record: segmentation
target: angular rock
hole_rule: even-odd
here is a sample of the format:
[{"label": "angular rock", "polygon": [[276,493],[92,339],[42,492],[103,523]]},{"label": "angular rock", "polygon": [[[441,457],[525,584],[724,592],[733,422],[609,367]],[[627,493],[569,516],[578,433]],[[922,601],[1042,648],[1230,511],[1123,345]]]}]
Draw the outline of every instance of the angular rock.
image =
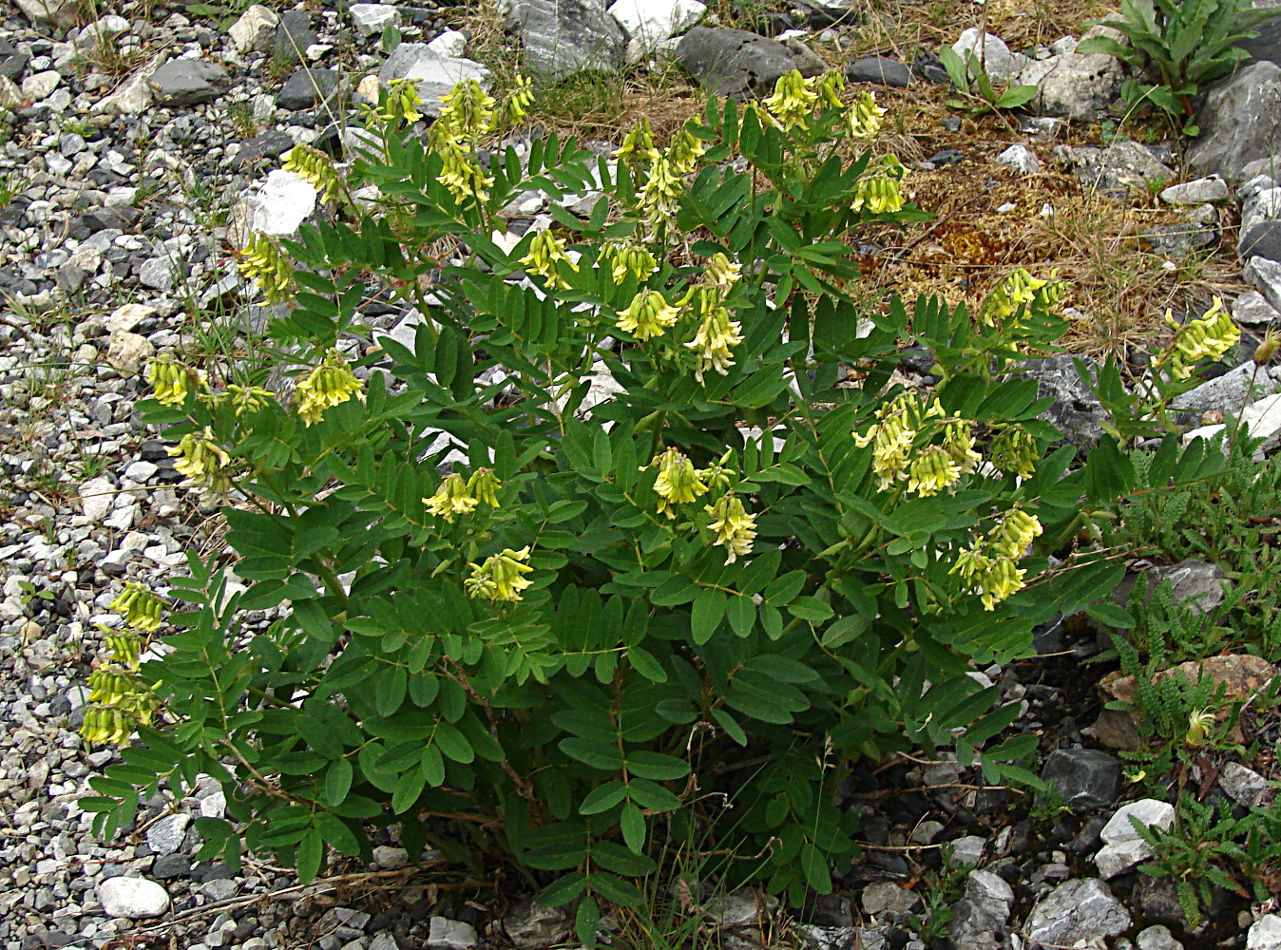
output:
[{"label": "angular rock", "polygon": [[164,855],[174,853],[181,846],[191,819],[189,815],[183,814],[167,815],[153,824],[147,831],[147,844],[157,855]]},{"label": "angular rock", "polygon": [[441,56],[448,57],[462,57],[466,50],[467,38],[465,34],[457,30],[447,30],[425,45],[432,51]]},{"label": "angular rock", "polygon": [[627,38],[626,58],[632,62],[661,49],[674,37],[683,33],[696,24],[706,12],[706,5],[698,0],[616,0],[608,9],[609,14],[616,20]]},{"label": "angular rock", "polygon": [[910,84],[911,75],[907,66],[895,60],[877,56],[858,58],[846,66],[845,75],[848,81],[856,83],[872,83],[896,87],[905,87]]},{"label": "angular rock", "polygon": [[951,905],[951,917],[948,928],[948,936],[953,950],[1001,950],[1007,945],[1004,939],[1003,922],[988,914],[985,909],[976,905],[967,896]]},{"label": "angular rock", "polygon": [[160,916],[167,910],[170,900],[168,893],[159,884],[142,878],[122,876],[108,879],[98,884],[96,888],[97,895],[107,916],[115,918],[140,919]]},{"label": "angular rock", "polygon": [[1096,853],[1094,860],[1101,879],[1108,880],[1135,867],[1153,856],[1155,852],[1147,843],[1140,839],[1131,839],[1112,844],[1107,844]]},{"label": "angular rock", "polygon": [[[1228,582],[1222,570],[1216,565],[1197,560],[1188,560],[1175,565],[1159,566],[1146,571],[1147,588],[1145,603],[1150,600],[1157,587],[1167,580],[1171,586],[1171,596],[1176,605],[1186,605],[1207,613],[1222,603]],[[1112,592],[1113,601],[1123,605],[1128,601],[1138,577],[1138,572],[1127,574]]]},{"label": "angular rock", "polygon": [[1236,297],[1231,307],[1232,318],[1236,323],[1248,326],[1265,328],[1275,325],[1281,318],[1281,312],[1272,306],[1262,294],[1255,290]]},{"label": "angular rock", "polygon": [[108,348],[105,358],[108,364],[117,370],[122,376],[129,377],[137,375],[143,363],[155,353],[154,345],[145,337],[135,333],[118,331],[110,335]]},{"label": "angular rock", "polygon": [[1034,153],[1023,144],[1015,144],[1010,146],[997,156],[997,162],[1026,174],[1036,174],[1040,172],[1040,164]]},{"label": "angular rock", "polygon": [[415,81],[419,95],[423,102],[420,111],[428,116],[439,116],[442,106],[441,97],[450,92],[457,83],[473,78],[485,89],[490,88],[491,74],[486,67],[469,59],[440,56],[425,44],[413,43],[402,43],[392,53],[379,71],[378,79],[384,85],[395,79],[410,79]]},{"label": "angular rock", "polygon": [[1163,925],[1157,924],[1146,928],[1138,933],[1135,939],[1138,950],[1183,950],[1183,945],[1175,938],[1168,928]]},{"label": "angular rock", "polygon": [[548,908],[529,900],[520,903],[502,918],[502,928],[508,939],[518,948],[531,948],[551,946],[560,942],[569,934],[572,925],[564,907]]},{"label": "angular rock", "polygon": [[232,212],[234,240],[243,247],[254,230],[272,236],[282,236],[294,234],[303,221],[316,209],[317,190],[308,182],[292,172],[281,169],[271,171],[257,190],[238,203]]},{"label": "angular rock", "polygon": [[98,524],[109,514],[114,505],[117,490],[111,481],[103,477],[97,477],[82,483],[76,491],[81,503],[83,514],[91,524]]},{"label": "angular rock", "polygon": [[1078,941],[1090,943],[1118,935],[1130,927],[1131,919],[1127,910],[1112,894],[1106,884],[1096,879],[1075,879],[1061,884],[1037,903],[1027,921],[1025,931],[1031,945],[1053,948],[1071,946]]},{"label": "angular rock", "polygon": [[1146,192],[1150,185],[1172,181],[1175,175],[1172,169],[1158,161],[1149,150],[1129,140],[1113,143],[1103,148],[1088,146],[1081,147],[1059,146],[1055,148],[1055,155],[1072,169],[1079,181],[1087,188],[1095,188],[1109,196],[1123,199],[1128,197],[1131,190]]},{"label": "angular rock", "polygon": [[606,0],[511,0],[507,20],[508,29],[518,34],[523,50],[523,64],[529,72],[545,79],[558,80],[579,71],[610,71],[621,63],[625,44],[623,32],[614,18],[608,14]]},{"label": "angular rock", "polygon": [[74,25],[79,14],[79,0],[16,0],[17,8],[34,23],[49,23],[58,28],[66,28]]},{"label": "angular rock", "polygon": [[[1022,361],[1014,367],[1012,375],[1023,376],[1037,381],[1039,398],[1050,398],[1054,402],[1040,417],[1060,430],[1065,440],[1083,452],[1096,445],[1103,432],[1102,425],[1108,416],[1102,405],[1077,372],[1073,358],[1068,355],[1056,355],[1049,357]],[[1086,367],[1093,375],[1094,367],[1092,359],[1082,358]]]},{"label": "angular rock", "polygon": [[181,106],[195,105],[211,101],[230,88],[230,80],[225,69],[216,63],[199,60],[170,60],[157,68],[147,81],[157,102],[162,105]]},{"label": "angular rock", "polygon": [[1156,252],[1169,260],[1178,261],[1188,260],[1198,252],[1216,245],[1220,236],[1218,210],[1211,204],[1203,204],[1188,215],[1182,223],[1155,226],[1144,230],[1143,236]]},{"label": "angular rock", "polygon": [[240,169],[266,159],[278,157],[293,148],[295,142],[288,133],[278,129],[267,129],[242,144],[240,150],[232,161],[233,167]]},{"label": "angular rock", "polygon": [[1119,760],[1109,753],[1094,749],[1077,748],[1073,749],[1058,749],[1050,753],[1043,766],[1041,777],[1069,808],[1077,813],[1110,806],[1119,794],[1122,768]]},{"label": "angular rock", "polygon": [[155,317],[158,312],[156,308],[146,305],[130,303],[122,305],[116,309],[102,321],[109,333],[121,331],[132,331],[145,320]]},{"label": "angular rock", "polygon": [[1175,205],[1196,205],[1226,200],[1229,193],[1227,184],[1218,174],[1173,185],[1162,191],[1159,197],[1163,203]]},{"label": "angular rock", "polygon": [[355,31],[362,36],[380,35],[389,26],[399,25],[399,12],[396,7],[390,4],[374,3],[358,3],[350,6],[349,11]]},{"label": "angular rock", "polygon": [[469,950],[477,946],[477,934],[471,924],[442,917],[432,917],[429,922],[429,932],[426,946],[431,950]]},{"label": "angular rock", "polygon": [[1277,387],[1266,370],[1255,371],[1258,367],[1251,361],[1239,365],[1225,373],[1201,384],[1174,399],[1171,405],[1175,410],[1201,414],[1211,412],[1236,415],[1250,402],[1274,392]]},{"label": "angular rock", "polygon": [[37,103],[46,98],[56,89],[60,82],[62,76],[55,70],[46,70],[31,75],[24,79],[21,88],[23,97]]},{"label": "angular rock", "polygon": [[920,906],[920,898],[916,893],[892,881],[877,881],[866,886],[861,896],[861,902],[864,912],[871,917],[887,916],[895,920],[902,919]]},{"label": "angular rock", "polygon": [[151,106],[153,98],[152,91],[149,81],[155,73],[167,60],[167,54],[161,51],[132,75],[110,95],[98,101],[93,107],[93,112],[112,112],[124,115],[135,115],[144,112]]},{"label": "angular rock", "polygon": [[[1041,114],[1083,121],[1104,118],[1111,104],[1118,96],[1125,75],[1120,60],[1103,53],[1077,53],[1074,47],[1046,59],[1027,62],[1019,71],[1014,81],[1019,84],[1037,86],[1038,92],[1028,104],[1029,109]],[[1087,31],[1082,39],[1103,35],[1124,43],[1125,39],[1119,32],[1106,26],[1098,25]]]},{"label": "angular rock", "polygon": [[998,922],[1004,923],[1008,918],[1015,899],[1014,891],[1005,880],[993,872],[981,870],[973,870],[967,877],[965,887],[965,897]]},{"label": "angular rock", "polygon": [[318,105],[331,109],[335,106],[339,85],[339,75],[335,70],[324,68],[304,68],[295,71],[286,82],[277,97],[277,104],[280,108],[292,111],[314,108]]},{"label": "angular rock", "polygon": [[675,49],[675,61],[714,94],[739,98],[770,93],[778,78],[794,69],[800,69],[803,75],[816,75],[822,69],[800,63],[795,53],[785,44],[744,30],[701,27],[692,28],[682,39]]},{"label": "angular rock", "polygon": [[1267,914],[1255,921],[1249,929],[1247,936],[1247,950],[1281,950],[1281,917],[1274,914]]},{"label": "angular rock", "polygon": [[311,30],[308,15],[302,10],[287,10],[281,13],[273,48],[273,55],[281,61],[287,63],[303,59],[308,48],[318,42],[316,34]]},{"label": "angular rock", "polygon": [[1218,777],[1218,784],[1225,794],[1240,804],[1249,807],[1260,807],[1269,797],[1269,788],[1267,780],[1260,774],[1234,761],[1225,764]]},{"label": "angular rock", "polygon": [[1281,152],[1281,68],[1270,62],[1255,62],[1213,85],[1196,117],[1203,132],[1193,142],[1187,154],[1188,167],[1198,174],[1216,173],[1234,183],[1244,181],[1246,168],[1252,162],[1271,159]]},{"label": "angular rock", "polygon": [[1266,219],[1242,228],[1238,241],[1238,256],[1243,260],[1259,257],[1273,261],[1281,260],[1281,220]]},{"label": "angular rock", "polygon": [[1140,839],[1140,834],[1135,830],[1134,821],[1145,827],[1156,827],[1166,831],[1173,826],[1175,815],[1174,806],[1166,802],[1153,799],[1141,799],[1124,805],[1117,810],[1101,830],[1100,837],[1106,844],[1111,844]]},{"label": "angular rock", "polygon": [[1259,256],[1250,259],[1243,270],[1243,279],[1260,291],[1269,304],[1275,309],[1281,310],[1281,263]]},{"label": "angular rock", "polygon": [[0,106],[11,111],[16,111],[24,106],[24,96],[22,91],[12,80],[5,77],[0,77]]},{"label": "angular rock", "polygon": [[228,30],[228,35],[239,52],[253,51],[266,52],[270,49],[281,19],[272,9],[259,4],[252,4]]},{"label": "angular rock", "polygon": [[990,33],[984,34],[978,27],[971,27],[962,32],[959,38],[952,46],[952,50],[965,62],[967,55],[972,52],[990,78],[1002,82],[1010,80],[1027,63],[1027,57],[1013,53],[1000,37]]}]

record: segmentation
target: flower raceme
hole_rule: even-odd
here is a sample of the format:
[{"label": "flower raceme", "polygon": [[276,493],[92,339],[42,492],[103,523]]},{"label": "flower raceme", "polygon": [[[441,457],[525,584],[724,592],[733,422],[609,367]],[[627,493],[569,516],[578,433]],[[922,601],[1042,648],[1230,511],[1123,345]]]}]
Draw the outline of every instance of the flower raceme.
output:
[{"label": "flower raceme", "polygon": [[350,369],[346,359],[337,349],[330,349],[320,365],[309,370],[299,377],[294,394],[296,412],[307,426],[320,422],[325,410],[346,402],[354,396],[364,401],[363,385]]},{"label": "flower raceme", "polygon": [[877,419],[864,434],[853,433],[854,442],[861,448],[871,445],[873,449],[873,470],[879,478],[881,490],[887,490],[898,481],[909,477],[909,454],[918,434],[930,419],[944,419],[946,414],[937,399],[926,405],[924,397],[915,392],[906,392],[881,405],[877,412]]},{"label": "flower raceme", "polygon": [[535,235],[525,256],[521,258],[520,263],[528,272],[544,278],[548,289],[567,289],[570,285],[559,273],[559,265],[563,264],[573,271],[577,271],[577,266],[566,253],[564,243],[548,230],[542,230]]},{"label": "flower raceme", "polygon": [[1034,539],[1043,532],[1039,520],[1017,508],[1009,511],[994,528],[981,538],[975,539],[969,548],[961,550],[950,573],[960,575],[979,596],[985,609],[991,611],[996,605],[1023,588],[1026,571],[1017,567],[1017,562],[1023,558]]},{"label": "flower raceme", "polygon": [[200,432],[190,432],[182,437],[177,447],[167,448],[168,453],[177,458],[174,468],[186,477],[189,485],[200,488],[209,493],[217,495],[225,494],[230,489],[230,456],[217,442],[210,427],[206,427]]},{"label": "flower raceme", "polygon": [[457,516],[473,513],[481,502],[491,507],[498,507],[497,491],[501,488],[501,482],[489,468],[476,469],[469,479],[464,479],[460,473],[451,473],[444,478],[433,495],[422,499],[429,512],[452,524]]},{"label": "flower raceme", "polygon": [[1171,373],[1177,379],[1187,379],[1199,362],[1220,359],[1239,341],[1240,331],[1232,322],[1230,317],[1222,308],[1222,301],[1216,297],[1212,306],[1203,316],[1179,326],[1168,310],[1165,315],[1166,322],[1175,332],[1175,337],[1167,350],[1158,361],[1158,365],[1168,365]]},{"label": "flower raceme", "polygon": [[150,633],[158,630],[161,625],[164,601],[139,582],[129,581],[108,608],[120,614],[128,625]]},{"label": "flower raceme", "polygon": [[482,563],[470,563],[470,576],[463,581],[464,589],[469,597],[499,602],[519,602],[522,598],[522,592],[533,583],[525,576],[534,569],[527,563],[531,548],[527,546],[518,551],[508,548],[498,554],[490,556]]},{"label": "flower raceme", "polygon": [[703,315],[693,339],[684,346],[694,351],[698,359],[695,377],[702,384],[705,371],[711,369],[721,375],[726,375],[729,367],[736,364],[730,349],[742,342],[741,324],[730,319],[729,311],[723,306],[703,307]]},{"label": "flower raceme", "polygon": [[1000,430],[990,444],[989,451],[992,464],[1006,474],[1014,474],[1025,479],[1036,473],[1037,447],[1034,437],[1020,426],[1010,425]]},{"label": "flower raceme", "polygon": [[237,268],[244,277],[257,283],[267,301],[274,304],[288,300],[291,292],[294,271],[291,259],[269,238],[259,232],[251,236],[247,245],[240,253],[236,263]]},{"label": "flower raceme", "polygon": [[901,210],[905,204],[901,189],[901,182],[907,171],[895,155],[888,154],[879,157],[870,162],[865,171],[856,183],[852,205],[853,210],[865,210],[874,214],[893,213]]},{"label": "flower raceme", "polygon": [[708,486],[703,479],[703,474],[696,469],[691,460],[676,448],[670,447],[655,457],[651,463],[660,469],[653,488],[659,497],[658,510],[671,520],[675,518],[673,505],[693,502],[708,491]]},{"label": "flower raceme", "polygon": [[309,145],[299,144],[293,147],[287,155],[282,166],[284,170],[292,172],[312,185],[317,191],[322,202],[334,201],[342,192],[342,183],[337,171],[328,155]]},{"label": "flower raceme", "polygon": [[617,327],[643,341],[662,334],[676,323],[680,311],[668,303],[662,292],[651,289],[643,289],[637,293],[627,308],[618,314]]},{"label": "flower raceme", "polygon": [[806,128],[815,106],[819,101],[819,94],[814,90],[815,81],[813,77],[805,79],[798,70],[793,70],[778,78],[772,95],[763,102],[770,115],[789,131],[794,128]]},{"label": "flower raceme", "polygon": [[732,564],[739,558],[750,554],[756,534],[756,517],[747,513],[741,500],[731,492],[723,496],[713,504],[705,506],[705,511],[713,519],[708,528],[717,536],[712,543],[727,549],[726,565]]},{"label": "flower raceme", "polygon": [[155,397],[161,404],[171,407],[183,405],[189,392],[207,394],[209,390],[206,374],[178,362],[171,357],[162,357],[149,363],[146,377],[153,387]]},{"label": "flower raceme", "polygon": [[1048,278],[1035,278],[1025,268],[1020,268],[1007,275],[990,293],[979,310],[979,319],[987,326],[998,326],[1015,317],[1025,308],[1033,306],[1048,310],[1060,301],[1065,291],[1064,283],[1057,278],[1057,271],[1053,271]]}]

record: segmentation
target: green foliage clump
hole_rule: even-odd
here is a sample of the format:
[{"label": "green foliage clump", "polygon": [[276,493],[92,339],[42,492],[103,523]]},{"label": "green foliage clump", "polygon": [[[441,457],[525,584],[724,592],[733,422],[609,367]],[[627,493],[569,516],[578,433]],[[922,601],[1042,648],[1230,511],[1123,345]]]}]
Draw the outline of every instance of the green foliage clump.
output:
[{"label": "green foliage clump", "polygon": [[1149,82],[1129,78],[1122,87],[1122,96],[1132,111],[1150,103],[1166,115],[1184,135],[1195,136],[1200,133],[1193,120],[1193,99],[1206,85],[1233,72],[1249,55],[1236,44],[1257,36],[1253,28],[1277,14],[1277,10],[1256,8],[1247,0],[1121,0],[1121,18],[1104,22],[1124,34],[1130,45],[1123,44],[1108,36],[1090,36],[1077,45],[1078,53],[1106,53],[1147,74]]},{"label": "green foliage clump", "polygon": [[[1114,498],[1113,455],[1081,472],[1045,421],[1035,381],[1005,375],[1012,362],[1059,338],[1059,282],[1019,272],[1000,282],[978,316],[929,298],[868,313],[855,304],[856,270],[844,240],[861,225],[919,219],[904,193],[902,164],[866,150],[882,114],[866,93],[845,104],[838,75],[806,80],[790,75],[763,105],[713,101],[663,149],[639,127],[610,161],[550,134],[521,153],[503,138],[530,106],[525,86],[500,104],[470,83],[455,90],[425,137],[412,86],[393,86],[370,111],[357,156],[343,169],[304,149],[288,161],[329,199],[329,219],[282,243],[256,238],[240,263],[282,307],[270,329],[275,355],[232,375],[157,363],[147,420],[164,428],[190,484],[222,498],[239,589],[224,565],[190,556],[191,578],[174,581],[166,649],[135,674],[157,708],[84,804],[108,835],[134,814],[138,788],[191,785],[201,771],[225,784],[231,821],[198,818],[204,852],[237,863],[243,846],[296,865],[305,881],[324,867],[327,849],[367,858],[370,828],[397,823],[412,855],[427,844],[461,864],[513,861],[552,905],[576,902],[579,937],[591,942],[603,901],[626,906],[645,900],[637,881],[658,871],[656,840],[695,841],[734,857],[725,884],[757,881],[794,897],[831,888],[831,869],[856,856],[854,817],[832,807],[832,790],[861,760],[916,746],[954,745],[959,761],[979,763],[988,782],[1035,779],[1017,763],[1035,749],[1035,736],[998,740],[1018,712],[966,671],[1028,653],[1034,623],[1090,605],[1122,572],[1108,563],[1051,571],[1040,543],[1063,535],[1084,499]],[[502,211],[529,190],[601,195],[581,216],[554,205],[552,228],[512,234]],[[926,396],[891,377],[908,328],[938,356],[941,383]],[[370,297],[392,297],[423,316],[410,341],[374,332],[362,314]]]}]

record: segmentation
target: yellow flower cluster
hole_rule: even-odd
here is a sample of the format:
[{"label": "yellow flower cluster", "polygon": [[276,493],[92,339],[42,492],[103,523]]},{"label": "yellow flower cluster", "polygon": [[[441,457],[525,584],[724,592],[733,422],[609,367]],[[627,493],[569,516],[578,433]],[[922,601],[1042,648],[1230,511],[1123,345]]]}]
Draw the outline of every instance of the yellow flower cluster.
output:
[{"label": "yellow flower cluster", "polygon": [[622,145],[614,152],[614,156],[628,166],[636,176],[645,170],[645,179],[638,196],[638,204],[651,231],[661,226],[672,226],[685,187],[684,178],[695,171],[705,150],[703,142],[687,127],[676,134],[666,150],[661,153],[657,148],[647,119],[642,119],[624,138]]},{"label": "yellow flower cluster", "polygon": [[1061,300],[1065,291],[1065,286],[1057,276],[1057,270],[1051,272],[1049,278],[1034,278],[1025,268],[1019,268],[1003,279],[989,294],[979,311],[980,321],[989,326],[997,326],[1018,315],[1024,308],[1033,307],[1048,311]]},{"label": "yellow flower cluster", "polygon": [[237,262],[237,268],[244,277],[257,283],[269,303],[275,304],[290,299],[294,269],[291,259],[269,238],[261,233],[254,233],[246,246],[240,253]]},{"label": "yellow flower cluster", "polygon": [[[873,470],[880,480],[880,490],[885,490],[906,479],[908,491],[924,497],[934,495],[954,487],[963,475],[973,472],[983,459],[976,451],[971,424],[966,420],[949,419],[937,399],[927,402],[925,396],[910,390],[883,404],[878,410],[876,420],[864,434],[854,433],[853,438],[859,447],[873,446]],[[922,432],[928,443],[937,436],[941,436],[939,443],[925,445],[912,458],[908,457]]]},{"label": "yellow flower cluster", "polygon": [[504,124],[510,127],[515,126],[526,117],[535,100],[532,81],[523,74],[517,74],[512,82],[503,105]]},{"label": "yellow flower cluster", "polygon": [[488,199],[488,189],[493,183],[493,176],[486,175],[480,164],[476,149],[482,139],[496,128],[494,106],[496,101],[485,92],[476,80],[464,80],[442,98],[443,107],[429,134],[430,143],[442,160],[442,170],[437,177],[459,203],[471,197],[482,203]]},{"label": "yellow flower cluster", "polygon": [[639,291],[628,306],[618,314],[617,327],[643,341],[659,335],[675,324],[680,311],[669,303],[660,291],[646,288]]},{"label": "yellow flower cluster", "polygon": [[729,311],[721,303],[723,295],[718,287],[694,287],[692,304],[699,321],[694,338],[684,346],[694,351],[699,359],[695,374],[701,384],[707,369],[711,369],[723,376],[735,362],[730,349],[742,342],[741,327],[739,322],[731,320]]},{"label": "yellow flower cluster", "polygon": [[756,517],[747,512],[742,501],[730,488],[732,472],[726,465],[732,453],[728,452],[718,461],[703,469],[696,468],[691,460],[676,447],[670,447],[655,456],[645,468],[657,467],[658,471],[654,484],[654,490],[658,497],[656,509],[669,519],[676,519],[675,505],[691,504],[710,492],[723,492],[720,497],[702,508],[711,519],[708,528],[713,534],[713,545],[723,547],[727,553],[726,565],[750,554],[756,535]]},{"label": "yellow flower cluster", "polygon": [[320,150],[308,145],[297,144],[288,153],[282,165],[284,170],[292,172],[308,182],[316,189],[322,202],[328,202],[337,198],[342,190],[342,183],[330,157]]},{"label": "yellow flower cluster", "polygon": [[167,448],[168,453],[178,459],[173,467],[187,478],[187,484],[215,495],[225,494],[230,489],[230,456],[217,442],[210,428],[206,426],[202,432],[191,432],[182,437],[177,447]]},{"label": "yellow flower cluster", "polygon": [[[154,694],[138,675],[141,660],[142,640],[133,630],[114,632],[103,626],[105,644],[110,654],[105,664],[92,672],[88,679],[90,691],[81,734],[90,743],[124,743],[139,725],[150,725],[157,705]],[[130,581],[112,603],[111,609],[120,612],[127,626],[150,633],[161,627],[163,600],[139,583]]]},{"label": "yellow flower cluster", "polygon": [[518,551],[507,548],[498,554],[490,556],[482,564],[470,563],[470,576],[464,580],[464,589],[469,597],[486,599],[491,601],[516,602],[522,600],[522,592],[533,583],[525,576],[534,569],[527,563],[531,548],[527,546]]},{"label": "yellow flower cluster", "polygon": [[993,610],[996,605],[1023,588],[1026,571],[1017,567],[1017,562],[1023,558],[1034,539],[1043,532],[1039,520],[1015,507],[1005,514],[1000,521],[986,536],[974,540],[970,548],[961,550],[950,573],[959,574],[979,596],[986,610]]},{"label": "yellow flower cluster", "polygon": [[1212,307],[1199,318],[1180,325],[1175,322],[1170,311],[1166,312],[1166,322],[1175,332],[1175,336],[1168,349],[1158,361],[1158,365],[1168,365],[1171,373],[1176,379],[1187,379],[1199,362],[1219,359],[1236,345],[1240,337],[1240,332],[1223,309],[1221,299],[1215,298]]},{"label": "yellow flower cluster", "polygon": [[1035,438],[1021,426],[1011,425],[1000,430],[993,439],[989,447],[989,453],[992,464],[1006,474],[1015,474],[1023,478],[1028,478],[1035,474],[1038,456]]},{"label": "yellow flower cluster", "polygon": [[642,165],[652,164],[658,160],[659,152],[655,146],[648,118],[642,118],[636,126],[625,136],[622,145],[613,153],[615,157],[634,169]]},{"label": "yellow flower cluster", "polygon": [[472,513],[481,502],[496,508],[499,504],[496,493],[501,487],[501,482],[489,468],[476,469],[468,480],[458,473],[452,473],[444,478],[433,495],[422,500],[430,513],[452,524],[456,517]]},{"label": "yellow flower cluster", "polygon": [[413,80],[401,78],[390,80],[378,116],[383,123],[390,124],[402,122],[408,125],[420,120],[424,115],[417,108],[423,103],[417,88],[417,83]]},{"label": "yellow flower cluster", "polygon": [[564,243],[549,230],[543,230],[535,234],[531,242],[529,250],[520,262],[527,272],[543,277],[548,289],[552,290],[569,288],[569,283],[560,273],[559,268],[562,264],[572,271],[577,272],[577,265],[571,260],[566,252]]},{"label": "yellow flower cluster", "polygon": [[748,515],[741,500],[731,492],[721,497],[715,504],[705,506],[705,510],[713,519],[709,527],[716,535],[713,543],[726,549],[727,553],[726,564],[732,564],[739,558],[750,554],[756,534],[756,520],[754,515]]},{"label": "yellow flower cluster", "polygon": [[153,632],[160,628],[164,601],[138,581],[129,581],[113,601],[109,609],[120,614],[128,625],[149,632]]},{"label": "yellow flower cluster", "polygon": [[243,386],[236,384],[228,384],[225,398],[229,401],[233,408],[235,416],[252,415],[265,407],[274,395],[271,391],[261,387],[253,386]]},{"label": "yellow flower cluster", "polygon": [[853,210],[865,210],[875,214],[899,212],[905,203],[900,185],[907,171],[895,155],[886,154],[871,161],[856,183],[852,204]]},{"label": "yellow flower cluster", "polygon": [[763,102],[771,117],[775,119],[787,130],[799,127],[803,129],[807,127],[809,118],[819,100],[819,94],[814,90],[815,78],[804,78],[798,70],[792,70],[777,79],[773,94]]},{"label": "yellow flower cluster", "polygon": [[640,281],[644,281],[657,270],[658,264],[653,254],[642,245],[631,243],[622,243],[608,242],[601,247],[600,260],[611,267],[611,278],[616,282],[621,282],[630,273]]},{"label": "yellow flower cluster", "polygon": [[348,401],[353,396],[364,401],[363,385],[350,369],[346,359],[337,349],[330,349],[321,364],[304,373],[298,380],[295,392],[295,409],[307,426],[320,422],[325,410]]},{"label": "yellow flower cluster", "polygon": [[850,137],[859,140],[869,140],[875,138],[880,132],[883,117],[888,110],[877,106],[873,92],[865,91],[855,97],[846,110],[845,117],[846,130]]},{"label": "yellow flower cluster", "polygon": [[205,373],[178,362],[168,355],[150,362],[146,377],[153,387],[156,400],[166,406],[175,407],[184,405],[188,393],[194,392],[202,396],[210,391]]}]

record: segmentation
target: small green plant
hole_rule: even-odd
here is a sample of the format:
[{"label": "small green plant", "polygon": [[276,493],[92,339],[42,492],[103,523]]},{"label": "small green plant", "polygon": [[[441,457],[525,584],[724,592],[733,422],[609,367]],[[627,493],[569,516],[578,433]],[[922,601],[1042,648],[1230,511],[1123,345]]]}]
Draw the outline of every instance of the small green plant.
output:
[{"label": "small green plant", "polygon": [[1122,32],[1129,41],[1128,47],[1107,36],[1086,37],[1077,47],[1077,53],[1107,53],[1135,68],[1146,71],[1149,82],[1129,78],[1122,87],[1122,95],[1132,113],[1148,102],[1162,112],[1183,135],[1194,136],[1200,133],[1194,121],[1192,99],[1208,84],[1231,73],[1249,55],[1235,44],[1256,36],[1252,28],[1278,14],[1279,10],[1254,8],[1248,0],[1121,0],[1121,20],[1106,20],[1106,25]]},{"label": "small green plant", "polygon": [[260,126],[260,122],[254,114],[252,103],[245,101],[229,102],[226,106],[228,117],[237,134],[244,138],[250,138],[257,132]]},{"label": "small green plant", "polygon": [[966,865],[955,861],[952,846],[945,845],[941,853],[942,864],[939,870],[926,870],[921,895],[924,906],[921,912],[910,915],[909,924],[926,946],[933,946],[934,942],[948,936],[952,919],[951,905],[963,895],[965,879],[969,869]]},{"label": "small green plant", "polygon": [[13,199],[25,189],[27,182],[20,172],[6,172],[0,179],[0,207],[7,206],[12,203]]},{"label": "small green plant", "polygon": [[948,101],[949,107],[961,111],[972,119],[988,114],[1000,114],[1000,110],[1009,110],[1023,106],[1036,96],[1039,87],[1032,85],[1014,85],[999,90],[973,50],[967,50],[964,59],[950,47],[942,47],[938,55],[959,97]]},{"label": "small green plant", "polygon": [[[1179,904],[1191,929],[1200,927],[1203,911],[1211,906],[1215,889],[1222,888],[1250,898],[1252,892],[1244,887],[1233,871],[1243,864],[1249,864],[1252,859],[1243,842],[1258,819],[1253,815],[1240,819],[1233,817],[1234,803],[1226,799],[1218,804],[1200,802],[1191,794],[1183,794],[1177,804],[1175,823],[1170,830],[1144,824],[1132,816],[1130,820],[1136,832],[1155,852],[1153,860],[1140,866],[1140,872],[1153,877],[1167,879],[1173,884]],[[1264,887],[1261,892],[1253,892],[1256,899],[1266,899],[1267,893]]]}]

